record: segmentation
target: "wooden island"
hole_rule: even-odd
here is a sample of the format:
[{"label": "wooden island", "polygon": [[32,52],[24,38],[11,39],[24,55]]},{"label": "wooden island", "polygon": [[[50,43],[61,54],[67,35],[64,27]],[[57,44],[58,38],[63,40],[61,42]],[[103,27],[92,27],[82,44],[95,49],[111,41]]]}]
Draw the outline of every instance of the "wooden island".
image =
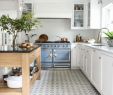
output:
[{"label": "wooden island", "polygon": [[[35,47],[29,50],[19,49],[21,48],[14,49],[16,50],[11,49],[11,47],[5,47],[1,46],[0,49],[0,67],[21,67],[22,69],[22,88],[20,89],[13,89],[9,88],[6,86],[0,87],[0,95],[30,95],[31,88],[34,82],[38,79],[40,79],[41,69],[41,51],[40,46]],[[34,74],[32,79],[30,79],[30,65],[35,59],[38,67],[38,71],[35,73]]]}]

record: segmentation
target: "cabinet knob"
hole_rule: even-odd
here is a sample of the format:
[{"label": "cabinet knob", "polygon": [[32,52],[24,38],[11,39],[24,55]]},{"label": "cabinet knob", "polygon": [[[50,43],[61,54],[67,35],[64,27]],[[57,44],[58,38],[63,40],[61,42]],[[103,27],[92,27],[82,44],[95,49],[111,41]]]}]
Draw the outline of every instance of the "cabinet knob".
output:
[{"label": "cabinet knob", "polygon": [[101,59],[101,57],[98,58]]}]

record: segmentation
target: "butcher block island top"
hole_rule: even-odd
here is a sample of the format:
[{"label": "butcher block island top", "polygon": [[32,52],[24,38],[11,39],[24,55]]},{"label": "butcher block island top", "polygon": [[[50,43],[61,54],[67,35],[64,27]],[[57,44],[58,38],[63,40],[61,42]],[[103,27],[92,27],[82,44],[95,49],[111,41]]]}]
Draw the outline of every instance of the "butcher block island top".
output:
[{"label": "butcher block island top", "polygon": [[7,46],[0,46],[0,53],[29,53],[40,47],[40,45],[33,46],[33,48],[28,49],[17,47],[16,46],[14,50],[13,47],[9,45],[5,45]]},{"label": "butcher block island top", "polygon": [[[26,49],[28,50],[24,49],[17,48],[16,47],[14,51],[10,46],[4,47],[5,46],[0,46],[0,67],[21,67],[22,69],[22,88],[20,89],[13,89],[9,88],[6,86],[5,85],[1,87],[0,85],[0,95],[30,95],[30,91],[32,86],[37,79],[40,79],[41,69],[41,50],[40,46],[37,46],[31,49]],[[36,73],[35,72],[32,79],[30,79],[30,65],[33,61],[34,62],[35,59],[37,64],[38,70]]]}]

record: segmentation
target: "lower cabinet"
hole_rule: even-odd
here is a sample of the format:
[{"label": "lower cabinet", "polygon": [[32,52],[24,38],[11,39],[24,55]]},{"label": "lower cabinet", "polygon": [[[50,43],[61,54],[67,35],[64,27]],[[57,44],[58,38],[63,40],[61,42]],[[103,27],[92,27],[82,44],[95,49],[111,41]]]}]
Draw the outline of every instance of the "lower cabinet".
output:
[{"label": "lower cabinet", "polygon": [[93,50],[92,59],[92,79],[91,80],[94,86],[95,86],[100,93],[101,90],[101,57],[99,51],[95,50]]},{"label": "lower cabinet", "polygon": [[86,50],[86,66],[87,64],[86,70],[86,74],[89,80],[91,80],[92,68],[91,70],[92,64],[92,49],[88,48]]},{"label": "lower cabinet", "polygon": [[75,45],[70,46],[72,47],[71,50],[71,69],[78,69],[79,67],[79,48]]},{"label": "lower cabinet", "polygon": [[108,55],[110,54],[102,53],[102,95],[113,95],[113,54],[112,56]]},{"label": "lower cabinet", "polygon": [[80,65],[80,68],[83,72],[84,70],[84,51],[83,47],[79,47],[79,61],[78,61]]},{"label": "lower cabinet", "polygon": [[90,81],[100,93],[102,95],[113,95],[113,54],[108,53],[104,51],[101,51],[91,47],[83,45],[78,45],[77,47],[76,45],[76,49],[78,46],[78,52],[75,53],[77,53],[77,57],[79,57],[75,59],[78,59],[77,63],[79,64],[80,68],[82,71]]}]

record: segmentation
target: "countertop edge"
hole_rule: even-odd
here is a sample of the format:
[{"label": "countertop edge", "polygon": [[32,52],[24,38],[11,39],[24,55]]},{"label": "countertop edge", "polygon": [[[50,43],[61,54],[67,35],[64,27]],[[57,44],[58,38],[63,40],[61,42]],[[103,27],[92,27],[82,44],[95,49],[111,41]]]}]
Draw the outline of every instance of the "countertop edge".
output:
[{"label": "countertop edge", "polygon": [[1,51],[0,49],[0,53],[30,53],[40,47],[41,46],[37,46],[35,47],[31,50],[27,50],[23,51],[15,50],[3,51],[4,50]]},{"label": "countertop edge", "polygon": [[87,46],[93,49],[100,50],[107,53],[113,54],[113,47],[110,47],[106,45],[104,46],[93,46],[92,44],[86,43],[74,43],[77,45],[82,45]]}]

